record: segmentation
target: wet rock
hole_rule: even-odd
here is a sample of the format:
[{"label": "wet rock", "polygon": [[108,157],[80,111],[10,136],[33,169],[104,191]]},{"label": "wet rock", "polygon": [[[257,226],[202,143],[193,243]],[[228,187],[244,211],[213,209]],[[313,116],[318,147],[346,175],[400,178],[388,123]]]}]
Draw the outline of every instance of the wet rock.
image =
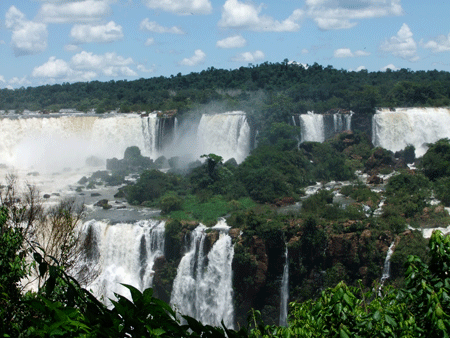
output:
[{"label": "wet rock", "polygon": [[438,214],[440,213],[444,213],[445,211],[445,209],[443,205],[439,205],[434,209],[434,213]]},{"label": "wet rock", "polygon": [[49,194],[44,194],[43,197],[44,199],[48,199],[52,196]]},{"label": "wet rock", "polygon": [[234,239],[239,237],[240,233],[241,230],[237,228],[233,228],[235,229],[230,229],[229,232],[230,237]]},{"label": "wet rock", "polygon": [[85,176],[83,176],[78,182],[78,184],[82,184],[83,185],[87,183],[88,181],[87,177]]},{"label": "wet rock", "polygon": [[367,180],[367,184],[383,184],[383,178],[382,178],[377,175],[374,175],[370,176]]},{"label": "wet rock", "polygon": [[103,199],[101,200],[100,200],[96,203],[93,205],[96,206],[101,207],[106,210],[110,209],[113,206],[109,205],[109,201],[107,199]]},{"label": "wet rock", "polygon": [[91,193],[91,197],[97,197],[102,195],[99,193]]}]

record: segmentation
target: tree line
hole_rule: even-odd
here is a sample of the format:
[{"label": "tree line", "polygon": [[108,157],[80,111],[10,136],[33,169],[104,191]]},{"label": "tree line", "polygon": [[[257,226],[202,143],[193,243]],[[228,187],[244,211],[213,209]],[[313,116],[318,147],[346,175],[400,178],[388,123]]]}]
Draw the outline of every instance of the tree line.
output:
[{"label": "tree line", "polygon": [[406,69],[371,72],[364,70],[358,72],[336,69],[331,66],[324,67],[316,63],[306,67],[285,60],[279,63],[265,63],[229,70],[211,67],[200,72],[184,75],[180,73],[167,77],[156,77],[131,81],[126,80],[103,82],[96,81],[58,84],[24,88],[14,90],[0,89],[0,109],[6,110],[13,109],[20,111],[26,109],[56,111],[63,108],[75,108],[80,111],[87,111],[95,107],[97,114],[119,108],[121,112],[165,110],[177,109],[182,113],[214,101],[223,102],[227,108],[232,109],[250,107],[255,98],[262,99],[267,107],[273,105],[274,99],[296,113],[304,113],[308,111],[323,112],[335,108],[348,109],[358,113],[372,113],[376,107],[421,106],[450,106],[450,73],[443,71],[413,71]]}]

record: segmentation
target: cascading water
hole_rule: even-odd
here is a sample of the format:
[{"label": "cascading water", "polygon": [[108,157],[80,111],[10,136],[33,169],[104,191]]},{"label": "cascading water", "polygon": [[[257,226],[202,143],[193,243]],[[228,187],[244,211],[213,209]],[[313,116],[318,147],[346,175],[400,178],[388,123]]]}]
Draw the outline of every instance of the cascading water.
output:
[{"label": "cascading water", "polygon": [[206,238],[206,229],[205,225],[199,225],[191,234],[190,245],[189,249],[181,260],[177,270],[177,275],[174,281],[170,303],[182,314],[191,316],[205,324],[221,327],[222,320],[226,327],[232,328],[234,324],[234,311],[232,297],[232,261],[234,253],[231,237],[227,234],[228,228],[224,220],[221,220],[216,228],[220,233],[219,238],[214,244],[209,253],[205,257],[204,242]]},{"label": "cascading water", "polygon": [[142,291],[152,286],[153,274],[153,265],[156,258],[162,256],[164,252],[164,242],[165,222],[156,220],[140,221],[133,224],[120,224],[110,225],[102,221],[91,220],[85,223],[82,230],[85,234],[86,252],[85,265],[97,266],[99,274],[88,286],[98,298],[109,305],[109,299],[114,299],[114,292],[130,298],[129,291],[120,284],[122,283],[131,285]]},{"label": "cascading water", "polygon": [[395,241],[393,241],[389,247],[387,253],[384,264],[383,271],[381,279],[381,286],[379,287],[383,286],[385,281],[389,278],[390,278],[390,260],[392,255],[394,251]]},{"label": "cascading water", "polygon": [[137,114],[126,114],[120,115],[115,114],[104,116],[80,115],[63,115],[48,117],[30,117],[0,118],[0,158],[3,164],[23,169],[35,168],[33,170],[55,172],[67,167],[76,168],[84,166],[86,158],[93,156],[101,158],[122,157],[126,148],[130,146],[138,146],[144,155],[155,158],[157,151],[157,119],[156,114],[151,114],[147,117],[142,117]]},{"label": "cascading water", "polygon": [[448,127],[450,124],[450,108],[397,108],[395,109],[382,109],[378,110],[372,119],[372,138],[373,144],[395,152],[403,149],[410,144],[415,147],[417,157],[421,156],[426,152],[427,148],[426,144],[435,142],[440,139],[450,137],[450,130]]},{"label": "cascading water", "polygon": [[243,161],[250,151],[250,128],[245,113],[240,111],[221,114],[206,114],[202,115],[197,131],[197,157],[204,154],[213,153],[222,156],[225,161],[233,157],[239,163]]},{"label": "cascading water", "polygon": [[288,249],[286,246],[285,257],[285,262],[281,284],[280,293],[280,311],[279,326],[287,326],[288,307],[289,293],[289,268],[288,253]]},{"label": "cascading water", "polygon": [[317,142],[321,142],[325,141],[324,116],[320,114],[315,114],[309,111],[308,114],[303,114],[299,115],[301,131],[301,142],[310,141]]},{"label": "cascading water", "polygon": [[315,114],[309,111],[308,114],[301,114],[292,116],[293,125],[301,127],[301,142],[309,141],[322,142],[326,139],[330,138],[339,133],[351,129],[351,124],[352,112],[343,114],[342,113],[326,114]]},{"label": "cascading water", "polygon": [[340,133],[344,131],[352,129],[351,128],[351,121],[352,113],[346,114],[342,114],[339,113],[331,115],[333,116],[333,129],[335,134]]}]

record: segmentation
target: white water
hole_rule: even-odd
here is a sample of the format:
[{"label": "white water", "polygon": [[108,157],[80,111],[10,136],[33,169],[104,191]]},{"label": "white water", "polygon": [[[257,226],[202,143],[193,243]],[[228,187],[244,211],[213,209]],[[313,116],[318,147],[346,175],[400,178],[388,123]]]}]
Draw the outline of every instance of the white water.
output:
[{"label": "white water", "polygon": [[[206,227],[200,224],[191,234],[190,246],[188,250],[181,260],[177,270],[177,275],[174,281],[170,303],[183,315],[188,315],[195,318],[205,324],[216,326],[221,326],[222,319],[226,327],[231,328],[234,326],[234,312],[232,296],[232,270],[231,265],[234,254],[234,250],[230,236],[224,231],[220,231],[219,239],[215,242],[209,253],[205,256],[204,247],[204,242],[206,238]],[[223,228],[222,224],[219,228]]]},{"label": "white water", "polygon": [[347,130],[351,130],[351,121],[352,113],[348,114],[344,114],[336,113],[338,114],[333,114],[334,129],[334,133],[339,133]]},{"label": "white water", "polygon": [[222,114],[206,114],[202,115],[197,131],[197,143],[196,156],[212,153],[222,156],[224,161],[233,158],[239,163],[243,161],[250,152],[250,128],[245,113],[239,111]]},{"label": "white water", "polygon": [[301,142],[309,141],[318,142],[325,142],[324,116],[320,114],[315,114],[309,111],[308,114],[303,114],[299,115],[301,131]]},{"label": "white water", "polygon": [[384,285],[385,279],[386,281],[389,277],[390,279],[390,260],[392,255],[394,251],[395,241],[393,241],[389,247],[387,253],[384,264],[383,271],[381,279],[381,286]]},{"label": "white water", "polygon": [[[301,142],[309,141],[318,142],[322,142],[326,139],[330,138],[339,133],[351,129],[351,120],[353,113],[345,114],[338,113],[334,114],[315,114],[312,112],[308,112],[308,114],[303,114],[292,116],[293,126],[301,126]],[[298,116],[298,124],[296,118]]]},{"label": "white water", "polygon": [[85,264],[98,265],[99,275],[88,287],[96,297],[109,305],[109,299],[115,299],[114,292],[130,298],[130,292],[122,284],[129,284],[142,291],[152,286],[153,274],[153,265],[156,258],[162,256],[164,252],[164,222],[155,220],[139,221],[134,224],[125,223],[110,225],[103,221],[90,220],[84,224],[83,231],[85,235],[90,231],[91,247]]},{"label": "white water", "polygon": [[420,157],[426,152],[427,148],[426,143],[433,143],[442,138],[450,137],[450,108],[397,108],[393,110],[387,109],[381,109],[373,116],[372,123],[372,138],[373,144],[395,152],[403,149],[410,144],[416,148],[416,156]]},{"label": "white water", "polygon": [[143,118],[136,114],[113,115],[104,116],[70,115],[48,117],[0,118],[0,162],[12,167],[43,172],[58,172],[65,168],[79,168],[85,166],[86,157],[94,156],[103,159],[114,157],[122,158],[126,148],[130,146],[138,146],[144,155],[154,157],[156,156],[156,113]]},{"label": "white water", "polygon": [[289,268],[288,253],[288,249],[286,246],[285,258],[285,262],[281,284],[280,293],[280,312],[279,325],[282,326],[287,326],[288,307],[289,293]]}]

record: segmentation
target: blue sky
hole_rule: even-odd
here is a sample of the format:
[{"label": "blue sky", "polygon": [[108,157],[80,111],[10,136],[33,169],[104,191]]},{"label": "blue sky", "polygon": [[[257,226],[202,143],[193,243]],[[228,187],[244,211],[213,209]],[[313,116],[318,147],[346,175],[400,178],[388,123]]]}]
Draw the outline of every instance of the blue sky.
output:
[{"label": "blue sky", "polygon": [[450,5],[449,1],[353,0],[253,0],[0,0],[0,88],[14,88],[77,81],[136,79],[198,72],[209,67],[232,69],[264,62],[281,62],[286,58],[304,64],[318,63],[324,66],[331,65],[336,68],[357,71],[364,69],[371,71],[406,68],[414,70],[450,70],[450,27],[448,20]]}]

